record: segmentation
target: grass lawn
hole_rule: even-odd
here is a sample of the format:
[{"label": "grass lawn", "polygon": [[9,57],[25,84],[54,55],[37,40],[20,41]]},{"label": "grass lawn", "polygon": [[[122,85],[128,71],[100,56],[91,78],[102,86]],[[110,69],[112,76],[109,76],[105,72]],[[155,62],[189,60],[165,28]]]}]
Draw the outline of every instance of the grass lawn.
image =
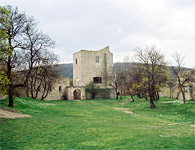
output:
[{"label": "grass lawn", "polygon": [[[160,149],[177,150],[195,150],[195,139],[194,134],[195,128],[194,111],[195,101],[187,101],[187,104],[183,105],[181,100],[178,100],[166,98],[161,98],[161,100],[155,103],[158,107],[155,109],[149,109],[149,102],[135,97],[135,102],[130,102],[129,97],[127,97],[122,100],[94,100],[72,101],[47,101],[35,100],[28,98],[15,98],[15,106],[14,110],[17,110],[32,116],[32,118],[8,119],[0,119],[7,124],[0,124],[0,149],[5,150],[17,149],[22,150],[29,150],[56,149],[79,150],[77,149],[90,150],[96,149],[103,150],[103,149],[110,150],[156,150]],[[1,107],[6,107],[8,103],[7,99],[0,101]]]}]

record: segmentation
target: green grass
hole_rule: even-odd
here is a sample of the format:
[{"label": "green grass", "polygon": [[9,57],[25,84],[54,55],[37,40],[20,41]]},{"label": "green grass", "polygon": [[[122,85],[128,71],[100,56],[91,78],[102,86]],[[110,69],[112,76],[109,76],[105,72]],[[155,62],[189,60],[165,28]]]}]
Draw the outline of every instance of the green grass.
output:
[{"label": "green grass", "polygon": [[[71,150],[86,149],[91,150],[95,149],[104,150],[102,149],[111,150],[156,150],[160,149],[177,150],[195,150],[195,140],[194,135],[195,127],[191,126],[195,124],[194,115],[194,101],[187,101],[187,104],[183,105],[181,100],[163,98],[159,101],[155,102],[158,108],[154,109],[149,108],[149,103],[143,99],[139,99],[135,96],[135,102],[130,102],[129,97],[127,97],[122,100],[94,100],[72,101],[47,101],[35,100],[28,98],[15,98],[15,109],[31,116],[33,118],[12,119],[0,119],[7,124],[0,124],[0,149],[4,149],[9,150],[14,149],[25,150],[60,149]],[[123,112],[123,110],[116,110],[113,108],[127,108],[135,114],[128,114]],[[8,103],[7,99],[0,101],[1,107],[6,107]]]}]

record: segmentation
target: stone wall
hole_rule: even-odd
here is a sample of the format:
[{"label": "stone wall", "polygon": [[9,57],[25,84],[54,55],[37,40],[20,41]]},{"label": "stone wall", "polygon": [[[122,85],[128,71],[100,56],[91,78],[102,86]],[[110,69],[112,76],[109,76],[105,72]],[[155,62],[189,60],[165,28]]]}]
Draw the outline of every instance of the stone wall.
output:
[{"label": "stone wall", "polygon": [[[67,77],[61,76],[57,78],[53,84],[47,96],[44,100],[61,100],[66,98],[64,98],[65,92],[65,88],[68,86],[70,86],[70,79]],[[26,88],[17,88],[14,92],[15,95],[20,97],[24,97],[28,96],[26,94]],[[43,88],[40,88],[39,95],[38,93],[37,99],[41,99],[41,96],[43,92]]]},{"label": "stone wall", "polygon": [[[70,79],[67,77],[62,77],[58,79],[56,79],[56,81],[53,85],[50,91],[49,92],[48,96],[44,99],[46,100],[61,100],[65,99],[65,88],[68,86],[70,86]],[[38,98],[40,98],[39,96]]]},{"label": "stone wall", "polygon": [[[86,99],[85,88],[84,86],[68,86],[68,88],[67,86],[65,90],[66,96],[66,100],[77,100],[81,99],[82,100]],[[80,91],[80,98],[76,99],[75,98],[74,93],[78,91]]]},{"label": "stone wall", "polygon": [[[114,96],[113,88],[109,86],[108,78],[112,76],[113,74],[113,54],[109,51],[109,47],[104,47],[106,48],[96,51],[94,51],[82,50],[73,54],[73,86],[70,86],[70,83],[69,78],[65,77],[61,77],[57,79],[56,80],[52,86],[45,100],[58,100],[65,99],[69,100],[86,99],[86,97],[85,86],[91,82],[93,82],[101,89],[99,94],[97,94],[96,98],[113,98]],[[36,97],[39,99],[41,98],[41,94],[40,94]],[[44,92],[43,91],[42,92],[40,88],[40,93]],[[22,90],[24,93],[25,94],[25,90]]]},{"label": "stone wall", "polygon": [[73,54],[73,85],[76,86],[85,86],[90,83],[93,79],[95,77],[101,77],[102,83],[96,84],[101,88],[110,88],[106,78],[112,76],[113,72],[113,54],[109,51],[109,47],[105,47],[105,48],[98,51],[94,51],[82,50]]},{"label": "stone wall", "polygon": [[[181,100],[183,99],[182,94],[179,89],[178,87],[175,87],[170,90],[171,89],[167,87],[163,87],[165,88],[162,88],[159,94],[161,95],[159,96],[168,97],[176,98],[178,93],[180,92],[178,99],[182,99]],[[186,100],[193,100],[191,99],[195,100],[195,85],[192,85],[192,90],[189,89],[189,86],[186,86],[185,89],[185,96]]]},{"label": "stone wall", "polygon": [[[85,86],[91,82],[95,83],[100,89],[100,91],[96,96],[95,98],[99,99],[100,98],[113,98],[114,96],[113,88],[109,86],[108,78],[112,76],[113,74],[113,54],[109,51],[109,47],[104,47],[106,48],[96,51],[82,50],[73,54],[73,86],[71,87],[67,87],[65,91],[67,99],[70,100],[74,100],[78,98],[77,96],[80,96],[80,99],[88,99],[90,95],[86,95],[85,88]],[[79,95],[74,95],[77,94]]]},{"label": "stone wall", "polygon": [[[98,91],[94,98],[95,99],[105,99],[114,98],[115,96],[115,92],[114,88],[105,88],[107,89],[101,88],[103,89],[98,89]],[[92,99],[92,94],[90,93],[86,93],[86,99]]]},{"label": "stone wall", "polygon": [[[191,99],[195,100],[195,74],[194,70],[188,70],[190,71],[181,72],[181,75],[184,74],[188,73],[187,74],[193,73],[192,74],[191,79],[189,81],[185,82],[184,87],[185,85],[185,96],[186,100],[191,100]],[[180,92],[178,99],[183,99],[182,94],[180,91],[179,84],[178,86],[178,82],[177,80],[174,87],[170,89],[171,88],[166,87],[162,89],[161,88],[160,96],[164,96],[169,97],[176,98],[179,92]],[[180,79],[182,81],[183,81],[186,80],[182,78],[182,75]]]}]

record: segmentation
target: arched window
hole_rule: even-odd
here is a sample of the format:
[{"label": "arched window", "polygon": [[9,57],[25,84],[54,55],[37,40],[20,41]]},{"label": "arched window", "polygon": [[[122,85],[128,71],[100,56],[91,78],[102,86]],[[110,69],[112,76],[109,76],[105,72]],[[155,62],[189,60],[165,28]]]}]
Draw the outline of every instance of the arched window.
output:
[{"label": "arched window", "polygon": [[77,64],[77,59],[76,57],[75,64]]},{"label": "arched window", "polygon": [[59,87],[59,91],[62,91],[62,87],[60,85]]}]

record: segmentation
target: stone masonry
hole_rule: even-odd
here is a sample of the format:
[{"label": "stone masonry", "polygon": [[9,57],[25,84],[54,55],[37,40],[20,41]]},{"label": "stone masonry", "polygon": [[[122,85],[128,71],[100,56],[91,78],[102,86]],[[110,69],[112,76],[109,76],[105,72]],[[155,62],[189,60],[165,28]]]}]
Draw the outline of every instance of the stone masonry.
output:
[{"label": "stone masonry", "polygon": [[109,87],[109,83],[107,82],[107,78],[112,76],[113,74],[113,54],[109,51],[109,47],[105,47],[105,48],[98,51],[92,51],[82,50],[73,54],[73,86],[85,86],[91,82],[92,81],[93,81],[102,88],[106,88]]},{"label": "stone masonry", "polygon": [[[105,47],[105,48],[96,51],[88,50],[80,50],[80,51],[73,54],[73,86],[70,86],[70,79],[66,77],[60,76],[62,77],[57,78],[55,82],[50,89],[48,95],[45,99],[48,100],[58,100],[62,99],[71,100],[90,99],[90,95],[86,93],[85,89],[87,84],[88,85],[91,81],[92,82],[99,87],[99,91],[97,95],[96,93],[95,99],[114,98],[114,90],[110,85],[109,87],[109,82],[111,82],[107,80],[113,75],[113,54],[109,51],[109,47]],[[38,96],[37,98],[41,98],[41,95]],[[40,89],[40,94],[41,94],[42,89]],[[23,93],[25,94],[25,90],[23,90],[24,92]]]},{"label": "stone masonry", "polygon": [[[113,98],[114,96],[114,90],[113,88],[109,86],[108,78],[112,76],[113,74],[113,54],[109,51],[109,47],[104,47],[106,48],[96,51],[82,50],[73,54],[73,86],[71,87],[67,87],[66,90],[66,95],[68,100],[71,100],[86,99],[85,86],[91,82],[95,83],[101,90],[99,91],[101,91],[97,96],[96,98]],[[103,95],[107,95],[108,96],[103,96]]]}]

